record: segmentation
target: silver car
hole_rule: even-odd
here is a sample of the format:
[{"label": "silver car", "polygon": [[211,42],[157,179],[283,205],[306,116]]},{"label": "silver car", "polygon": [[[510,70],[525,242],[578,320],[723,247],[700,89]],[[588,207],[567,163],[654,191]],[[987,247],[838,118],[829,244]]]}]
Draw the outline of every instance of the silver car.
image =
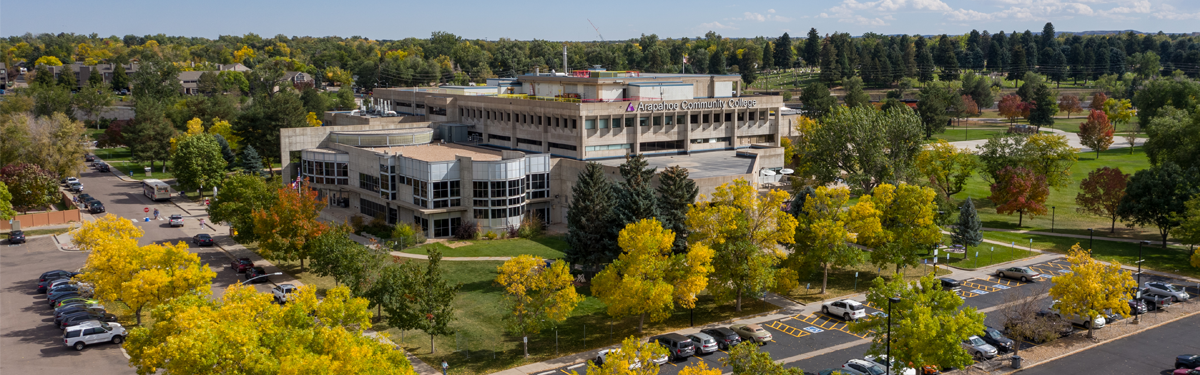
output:
[{"label": "silver car", "polygon": [[702,333],[694,333],[686,336],[695,343],[698,353],[709,354],[718,351],[718,345],[716,341],[712,336]]},{"label": "silver car", "polygon": [[1172,299],[1174,300],[1171,302],[1183,302],[1189,300],[1191,295],[1182,288],[1165,282],[1145,282],[1144,285],[1145,286],[1144,293]]},{"label": "silver car", "polygon": [[1010,267],[998,270],[997,271],[996,276],[1006,278],[1017,279],[1023,282],[1027,282],[1036,281],[1037,278],[1041,277],[1041,274],[1027,267]]},{"label": "silver car", "polygon": [[994,358],[997,354],[997,349],[991,345],[986,343],[984,340],[977,336],[972,336],[962,342],[961,346],[978,361]]}]

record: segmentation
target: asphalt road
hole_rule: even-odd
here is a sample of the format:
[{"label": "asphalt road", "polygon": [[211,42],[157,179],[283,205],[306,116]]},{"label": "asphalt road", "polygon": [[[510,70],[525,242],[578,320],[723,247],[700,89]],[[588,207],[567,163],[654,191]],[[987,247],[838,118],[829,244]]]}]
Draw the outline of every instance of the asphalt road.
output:
[{"label": "asphalt road", "polygon": [[1154,374],[1170,375],[1173,370],[1175,356],[1185,354],[1200,354],[1200,315],[1194,315],[1165,325],[1095,347],[1073,355],[1020,372],[1021,375],[1078,374],[1101,375]]}]

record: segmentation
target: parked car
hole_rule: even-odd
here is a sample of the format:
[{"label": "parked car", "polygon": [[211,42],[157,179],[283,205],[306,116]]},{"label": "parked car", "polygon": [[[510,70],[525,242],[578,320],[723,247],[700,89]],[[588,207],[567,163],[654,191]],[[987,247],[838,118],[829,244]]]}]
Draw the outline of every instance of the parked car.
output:
[{"label": "parked car", "polygon": [[61,279],[50,285],[47,294],[49,295],[65,291],[77,291],[81,288],[77,283],[73,283],[68,279],[65,280]]},{"label": "parked car", "polygon": [[181,227],[184,225],[182,216],[177,214],[174,214],[169,216],[169,225],[170,227],[174,227],[178,226]]},{"label": "parked car", "polygon": [[652,337],[648,341],[657,343],[667,349],[668,353],[668,357],[672,360],[678,360],[685,359],[695,354],[696,350],[695,343],[688,338],[682,335],[674,333],[670,333]]},{"label": "parked car", "polygon": [[1175,369],[1172,373],[1172,375],[1200,375],[1200,367],[1198,367],[1194,369]]},{"label": "parked car", "polygon": [[75,276],[80,273],[62,270],[54,270],[42,273],[39,278],[39,282],[44,282],[50,280],[54,280],[64,278],[70,278]]},{"label": "parked car", "polygon": [[95,201],[97,202],[91,202],[88,208],[88,212],[92,214],[102,213],[106,211],[105,206],[101,202]]},{"label": "parked car", "polygon": [[86,154],[88,155],[85,155],[85,162],[94,162],[96,159],[95,155],[90,154]]},{"label": "parked car", "polygon": [[978,336],[972,336],[961,342],[961,346],[978,361],[994,358],[997,354],[998,350],[986,342]]},{"label": "parked car", "polygon": [[867,355],[864,359],[884,367],[886,371],[885,373],[889,375],[916,375],[916,369],[910,368],[900,363],[892,363],[890,369],[887,362],[888,356],[884,355],[877,356],[871,355]]},{"label": "parked car", "polygon": [[1130,315],[1138,315],[1146,313],[1148,308],[1147,304],[1143,301],[1139,299],[1130,299],[1126,301],[1130,307]]},{"label": "parked car", "polygon": [[107,312],[103,306],[76,305],[61,309],[55,308],[55,324],[61,323],[64,317],[82,313],[92,313],[94,314]]},{"label": "parked car", "polygon": [[[267,273],[263,267],[253,267],[245,272],[245,280],[249,281],[250,280],[254,279],[253,283],[263,283],[268,281],[269,277],[265,276]],[[259,276],[264,276],[256,279],[255,278]]]},{"label": "parked car", "polygon": [[1144,284],[1143,295],[1147,294],[1161,296],[1159,297],[1171,298],[1173,302],[1184,302],[1190,299],[1190,294],[1186,292],[1183,288],[1164,282],[1145,282]]},{"label": "parked car", "polygon": [[712,337],[716,340],[719,349],[728,350],[742,341],[740,335],[728,328],[720,327],[715,328],[700,330],[701,333],[706,334]]},{"label": "parked car", "polygon": [[1178,369],[1185,368],[1195,368],[1200,367],[1200,355],[1190,354],[1183,355],[1178,355],[1174,364],[1174,368]]},{"label": "parked car", "polygon": [[9,233],[8,240],[10,244],[22,244],[26,242],[26,238],[24,232],[21,230],[14,230]]},{"label": "parked car", "polygon": [[96,321],[87,321],[72,327],[65,329],[63,334],[64,344],[68,347],[72,347],[77,350],[82,350],[87,345],[92,345],[107,342],[111,342],[118,345],[122,343],[127,333],[124,327],[117,323],[113,323]]},{"label": "parked car", "polygon": [[[103,320],[98,317],[103,317],[107,312],[103,309],[82,309],[63,313],[61,313],[55,317],[55,325],[61,328],[64,327],[63,323],[70,319],[79,317],[94,316],[98,318],[84,319],[82,320]],[[115,317],[111,320],[115,322]]]},{"label": "parked car", "polygon": [[115,315],[108,313],[98,313],[96,314],[78,314],[70,316],[64,318],[59,326],[61,328],[66,328],[78,325],[88,321],[96,321],[114,323],[118,321],[117,317]]},{"label": "parked car", "polygon": [[106,163],[98,163],[97,166],[97,170],[100,172],[110,172],[110,166]]},{"label": "parked car", "polygon": [[1008,338],[999,331],[991,327],[985,326],[983,334],[979,336],[985,342],[1001,351],[1010,352],[1014,350],[1014,341]]},{"label": "parked car", "polygon": [[231,262],[231,268],[237,273],[243,273],[253,267],[253,262],[248,258],[244,257],[242,258],[238,258]]},{"label": "parked car", "polygon": [[193,237],[192,240],[193,244],[200,246],[210,246],[214,245],[213,238],[208,234],[202,233]]},{"label": "parked car", "polygon": [[64,299],[74,297],[83,297],[83,293],[77,290],[64,290],[56,292],[48,293],[47,297],[48,305],[52,307],[56,306],[58,301]]},{"label": "parked car", "polygon": [[83,192],[83,186],[80,182],[70,183],[68,190],[72,192],[79,193]]},{"label": "parked car", "polygon": [[298,289],[292,284],[284,283],[286,284],[281,284],[273,288],[272,291],[274,301],[278,303],[283,304],[289,301],[291,294],[295,293]]},{"label": "parked car", "polygon": [[732,331],[736,332],[743,341],[756,342],[760,344],[764,344],[768,341],[774,340],[773,339],[772,335],[760,326],[757,324],[740,324],[729,327]]},{"label": "parked car", "polygon": [[1050,311],[1057,315],[1064,320],[1070,323],[1082,326],[1088,328],[1098,329],[1102,328],[1108,323],[1103,313],[1093,317],[1084,317],[1073,315],[1065,315],[1060,313],[1058,307],[1059,301],[1056,300],[1051,303]]},{"label": "parked car", "polygon": [[998,270],[997,271],[996,276],[1001,277],[1015,279],[1025,282],[1029,282],[1036,281],[1037,278],[1041,277],[1041,274],[1027,267],[1010,267]]},{"label": "parked car", "polygon": [[851,359],[844,363],[839,371],[852,375],[884,375],[886,371],[883,365],[869,361],[860,359]]},{"label": "parked car", "polygon": [[59,316],[60,313],[71,310],[88,309],[102,309],[106,308],[97,301],[93,299],[79,298],[75,298],[71,299],[65,300],[55,307],[55,316]]},{"label": "parked car", "polygon": [[81,202],[85,202],[93,199],[95,198],[89,195],[91,194],[84,193],[83,194],[79,194],[77,197]]},{"label": "parked car", "polygon": [[64,184],[69,186],[70,185],[76,183],[80,183],[80,181],[75,177],[68,177],[63,180]]},{"label": "parked car", "polygon": [[855,320],[866,317],[865,308],[861,303],[850,299],[843,300],[824,303],[821,311],[825,314],[830,315],[841,316],[845,321]]},{"label": "parked car", "polygon": [[1148,289],[1144,288],[1138,292],[1137,299],[1143,302],[1147,305],[1147,311],[1151,311],[1164,309],[1172,304],[1172,299],[1170,298],[1152,294],[1148,292]]},{"label": "parked car", "polygon": [[[596,357],[593,361],[594,364],[598,366],[603,366],[607,359],[609,354],[618,353],[620,352],[620,349],[606,349],[599,351]],[[628,365],[628,369],[632,370],[641,368],[641,364],[635,360]]]},{"label": "parked car", "polygon": [[949,291],[953,291],[957,292],[961,290],[962,283],[955,279],[945,277],[939,279],[944,290]]},{"label": "parked car", "polygon": [[716,339],[709,335],[704,333],[694,333],[686,336],[696,345],[696,354],[710,354],[715,352],[719,349],[718,344]]}]

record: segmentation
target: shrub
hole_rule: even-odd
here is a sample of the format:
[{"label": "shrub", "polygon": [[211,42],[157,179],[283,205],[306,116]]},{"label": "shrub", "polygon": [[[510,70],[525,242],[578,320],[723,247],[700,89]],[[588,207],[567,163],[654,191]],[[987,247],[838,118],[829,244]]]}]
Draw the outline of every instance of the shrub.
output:
[{"label": "shrub", "polygon": [[543,234],[544,227],[542,222],[536,215],[528,215],[522,222],[515,234],[522,238],[534,238]]},{"label": "shrub", "polygon": [[792,99],[792,93],[789,91],[784,91],[782,94],[783,100],[784,102],[791,101]]},{"label": "shrub", "polygon": [[351,217],[350,224],[354,232],[360,232],[364,227],[364,219],[360,216],[356,215]]},{"label": "shrub", "polygon": [[519,236],[519,228],[521,227],[515,227],[509,226],[504,234],[503,238],[518,238]]},{"label": "shrub", "polygon": [[494,231],[490,230],[488,230],[485,234],[484,236],[489,240],[493,240],[497,239],[498,235]]},{"label": "shrub", "polygon": [[474,239],[478,236],[478,232],[479,228],[476,222],[469,221],[465,221],[460,224],[454,231],[454,238],[462,240],[470,240]]}]

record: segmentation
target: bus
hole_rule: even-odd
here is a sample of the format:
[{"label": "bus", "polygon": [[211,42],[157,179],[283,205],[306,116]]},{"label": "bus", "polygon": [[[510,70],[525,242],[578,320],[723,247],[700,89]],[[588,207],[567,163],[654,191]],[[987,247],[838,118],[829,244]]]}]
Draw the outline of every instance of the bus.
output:
[{"label": "bus", "polygon": [[156,179],[147,179],[143,181],[143,190],[145,195],[153,201],[164,200],[169,199],[171,195],[171,190],[168,184]]}]

